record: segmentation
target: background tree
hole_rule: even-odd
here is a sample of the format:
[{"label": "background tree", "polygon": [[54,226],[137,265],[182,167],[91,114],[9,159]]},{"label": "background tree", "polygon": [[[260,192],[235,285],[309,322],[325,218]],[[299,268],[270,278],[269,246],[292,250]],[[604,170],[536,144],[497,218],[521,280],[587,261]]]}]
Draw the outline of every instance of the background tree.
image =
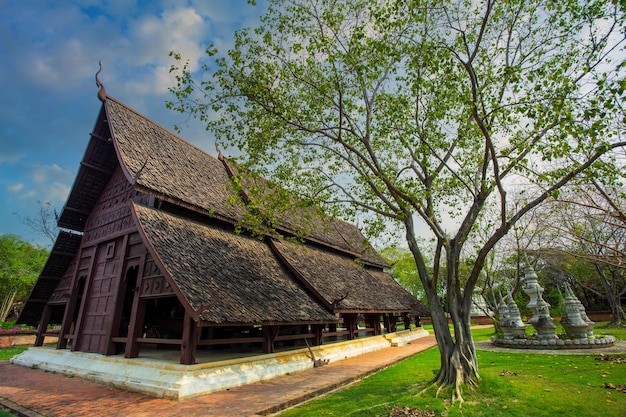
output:
[{"label": "background tree", "polygon": [[46,239],[50,249],[54,244],[59,233],[59,229],[57,225],[58,221],[58,212],[49,201],[37,201],[39,209],[37,214],[33,216],[26,216],[15,213],[20,219],[21,222],[23,223],[40,236]]},{"label": "background tree", "polygon": [[415,297],[423,303],[427,305],[427,301],[425,295],[417,270],[414,258],[408,248],[397,246],[383,248],[380,253],[383,258],[392,265],[391,274],[401,285]]},{"label": "background tree", "polygon": [[[211,46],[206,52],[216,59],[202,69],[212,77],[199,81],[182,61],[172,69],[177,75],[176,99],[167,106],[200,118],[221,144],[234,147],[248,167],[288,188],[304,200],[353,218],[358,212],[369,233],[399,226],[414,258],[430,309],[441,358],[436,385],[454,385],[453,398],[460,398],[462,383],[476,383],[480,376],[469,322],[472,297],[487,255],[520,218],[612,150],[623,145],[614,121],[619,120],[624,89],[623,62],[614,60],[624,41],[624,14],[614,4],[604,1],[443,1],[296,0],[272,1],[259,29],[236,32],[234,47],[223,57]],[[470,273],[464,279],[459,275],[461,255],[487,204],[497,207],[498,217],[491,232],[473,251]],[[527,189],[525,204],[514,207],[508,202],[522,181]],[[432,259],[417,237],[424,228],[430,232]],[[261,197],[271,204],[272,192],[257,196],[257,207],[264,207]],[[445,303],[437,292],[443,285],[447,291]],[[444,309],[445,304],[453,324],[453,337]]]},{"label": "background tree", "polygon": [[569,187],[560,194],[558,199],[550,204],[552,216],[559,220],[550,223],[545,233],[554,235],[554,245],[536,249],[539,256],[556,271],[562,280],[591,292],[606,301],[612,313],[612,325],[619,325],[626,320],[621,301],[626,292],[626,191],[620,187],[603,185],[598,181],[592,180],[588,183]]},{"label": "background tree", "polygon": [[27,297],[43,267],[48,256],[48,251],[43,248],[35,247],[16,236],[12,235],[0,235],[0,321],[5,321],[11,311],[14,302],[21,301]]}]

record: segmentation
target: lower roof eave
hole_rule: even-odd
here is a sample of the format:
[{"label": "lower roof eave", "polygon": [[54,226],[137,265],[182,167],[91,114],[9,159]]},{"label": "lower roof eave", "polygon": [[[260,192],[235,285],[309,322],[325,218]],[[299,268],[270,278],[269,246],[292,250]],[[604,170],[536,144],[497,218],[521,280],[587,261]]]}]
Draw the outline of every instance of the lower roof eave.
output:
[{"label": "lower roof eave", "polygon": [[406,309],[334,309],[334,313],[338,314],[345,313],[369,314],[377,314],[375,313],[384,314],[399,314],[412,312],[410,308]]},{"label": "lower roof eave", "polygon": [[199,215],[234,225],[238,224],[238,220],[216,212],[208,210],[193,204],[165,194],[161,193],[150,188],[136,183],[133,188],[145,194],[168,203],[181,207],[196,213]]},{"label": "lower roof eave", "polygon": [[283,321],[274,321],[252,322],[224,322],[216,323],[218,322],[198,321],[197,323],[199,327],[230,327],[235,326],[239,327],[244,326],[290,326],[297,325],[320,324],[328,324],[339,323],[339,318],[334,320],[314,320],[292,321],[285,322]]}]

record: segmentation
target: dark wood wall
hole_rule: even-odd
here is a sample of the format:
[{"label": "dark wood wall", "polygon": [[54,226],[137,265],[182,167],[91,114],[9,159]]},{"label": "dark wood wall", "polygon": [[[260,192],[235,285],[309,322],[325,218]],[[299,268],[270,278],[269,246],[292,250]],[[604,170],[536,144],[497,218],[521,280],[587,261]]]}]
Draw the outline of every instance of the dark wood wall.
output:
[{"label": "dark wood wall", "polygon": [[135,191],[118,166],[88,217],[80,249],[70,267],[52,296],[51,303],[66,303],[63,329],[73,334],[72,350],[108,354],[112,353],[111,338],[116,336],[120,331],[127,287],[128,272],[132,267],[136,270],[146,254],[146,250],[142,242],[131,215],[130,200],[149,204],[151,198]]}]

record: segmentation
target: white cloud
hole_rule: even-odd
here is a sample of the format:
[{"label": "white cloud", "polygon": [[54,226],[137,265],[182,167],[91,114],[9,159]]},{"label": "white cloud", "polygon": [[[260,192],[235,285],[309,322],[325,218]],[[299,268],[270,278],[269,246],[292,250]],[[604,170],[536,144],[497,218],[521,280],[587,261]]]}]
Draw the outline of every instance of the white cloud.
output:
[{"label": "white cloud", "polygon": [[206,29],[206,21],[192,8],[181,8],[165,11],[157,16],[146,15],[141,17],[131,25],[131,38],[138,52],[135,57],[137,65],[163,65],[170,62],[168,55],[170,51],[176,51],[182,54],[195,67],[205,52],[201,46],[202,39]]},{"label": "white cloud", "polygon": [[39,84],[44,85],[51,90],[56,91],[74,87],[84,79],[85,74],[93,72],[94,62],[90,55],[92,54],[85,46],[81,40],[74,38],[61,43],[56,49],[47,54],[41,54],[33,58],[29,65],[29,71],[32,80]]},{"label": "white cloud", "polygon": [[17,184],[11,185],[7,187],[8,191],[9,191],[12,193],[18,193],[24,188],[24,184],[23,183],[19,183]]},{"label": "white cloud", "polygon": [[31,181],[25,193],[20,196],[22,198],[31,198],[36,196],[38,200],[45,201],[49,201],[53,203],[61,203],[65,201],[69,193],[74,176],[72,172],[63,169],[54,163],[53,165],[45,166],[38,165],[30,167],[30,172],[28,177]]},{"label": "white cloud", "polygon": [[[10,162],[16,162],[23,158],[24,154],[18,150],[9,150],[7,149],[3,151],[0,151],[0,165],[1,163]],[[10,146],[2,142],[4,141],[0,141],[0,143],[3,147],[8,146],[6,147]]]}]

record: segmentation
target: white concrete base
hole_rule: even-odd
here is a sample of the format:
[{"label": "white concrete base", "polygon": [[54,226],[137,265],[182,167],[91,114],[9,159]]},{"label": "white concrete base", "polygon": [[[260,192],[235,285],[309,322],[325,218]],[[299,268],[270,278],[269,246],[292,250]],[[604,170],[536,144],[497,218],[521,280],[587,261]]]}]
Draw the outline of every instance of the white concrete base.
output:
[{"label": "white concrete base", "polygon": [[412,341],[421,337],[429,336],[429,332],[420,327],[409,331],[404,331],[383,335],[388,340],[392,347],[397,347],[404,346],[411,343]]},{"label": "white concrete base", "polygon": [[[110,356],[44,347],[32,347],[11,359],[11,363],[79,377],[127,390],[170,399],[181,399],[268,379],[281,375],[308,369],[313,367],[313,361],[307,348],[277,353],[188,365],[183,365],[157,358],[142,357],[131,359],[127,359],[120,355]],[[429,334],[422,329],[415,329],[350,341],[338,342],[312,348],[316,359],[327,359],[332,362],[390,347],[408,343]]]}]

